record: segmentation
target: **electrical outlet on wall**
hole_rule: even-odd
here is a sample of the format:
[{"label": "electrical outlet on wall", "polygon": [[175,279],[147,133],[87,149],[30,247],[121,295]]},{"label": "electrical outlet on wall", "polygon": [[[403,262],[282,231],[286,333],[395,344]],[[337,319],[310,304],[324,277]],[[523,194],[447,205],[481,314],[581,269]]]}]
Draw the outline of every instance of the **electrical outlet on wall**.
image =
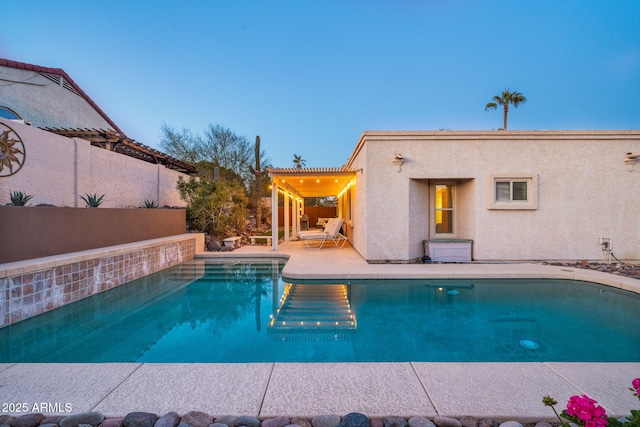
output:
[{"label": "electrical outlet on wall", "polygon": [[605,251],[610,251],[612,250],[611,239],[612,238],[602,237],[600,239],[600,245],[602,246],[602,250]]}]

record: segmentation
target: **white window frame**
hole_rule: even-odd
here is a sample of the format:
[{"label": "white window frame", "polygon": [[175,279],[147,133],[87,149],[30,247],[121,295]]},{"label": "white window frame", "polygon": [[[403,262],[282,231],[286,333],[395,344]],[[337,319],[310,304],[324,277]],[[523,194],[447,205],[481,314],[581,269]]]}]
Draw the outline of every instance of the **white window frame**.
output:
[{"label": "white window frame", "polygon": [[[487,208],[497,210],[534,210],[538,208],[538,202],[537,198],[538,190],[538,179],[536,174],[526,173],[507,173],[505,174],[489,174],[487,181]],[[513,200],[513,182],[527,182],[527,200]],[[510,182],[510,200],[497,201],[497,182]]]}]

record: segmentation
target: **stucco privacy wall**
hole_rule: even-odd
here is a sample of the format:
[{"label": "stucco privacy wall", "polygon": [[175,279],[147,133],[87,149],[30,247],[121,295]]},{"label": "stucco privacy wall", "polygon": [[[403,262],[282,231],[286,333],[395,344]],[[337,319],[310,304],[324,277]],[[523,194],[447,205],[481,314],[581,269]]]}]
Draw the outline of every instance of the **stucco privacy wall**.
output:
[{"label": "stucco privacy wall", "polygon": [[26,155],[23,167],[14,175],[7,177],[0,177],[0,204],[8,204],[10,191],[20,191],[34,196],[30,203],[73,207],[86,205],[79,197],[88,194],[105,195],[102,206],[118,208],[143,206],[145,200],[155,201],[161,206],[185,206],[176,189],[176,184],[180,175],[187,179],[187,175],[171,170],[159,164],[152,164],[94,146],[82,139],[64,137],[29,126],[0,118],[0,121],[14,130],[21,138],[25,147]]},{"label": "stucco privacy wall", "polygon": [[59,75],[52,75],[59,83],[53,81],[34,71],[10,67],[0,67],[0,77],[6,81],[20,83],[8,84],[3,84],[0,94],[0,106],[5,106],[10,108],[23,118],[40,127],[61,128],[81,128],[114,129],[84,98],[73,92]]},{"label": "stucco privacy wall", "polygon": [[[599,244],[600,237],[612,238],[614,254],[621,259],[640,260],[640,162],[629,172],[624,161],[627,152],[640,153],[640,131],[487,131],[383,132],[364,132],[348,166],[363,169],[358,178],[357,194],[358,207],[354,211],[354,246],[368,261],[409,260],[423,256],[422,240],[434,237],[432,183],[437,182],[456,182],[455,209],[455,238],[473,239],[473,257],[477,260],[528,260],[545,259],[602,260],[605,256]],[[493,185],[489,180],[491,174],[521,175],[532,174],[537,177],[537,208],[532,210],[498,210],[488,208]],[[402,153],[404,162],[399,169],[392,162],[396,153]]]},{"label": "stucco privacy wall", "polygon": [[97,250],[72,253],[62,256],[50,257],[0,265],[0,327],[6,326],[126,283],[161,270],[193,259],[198,248],[204,246],[204,236],[199,234],[185,234],[167,238],[151,240],[125,245],[101,248]]}]

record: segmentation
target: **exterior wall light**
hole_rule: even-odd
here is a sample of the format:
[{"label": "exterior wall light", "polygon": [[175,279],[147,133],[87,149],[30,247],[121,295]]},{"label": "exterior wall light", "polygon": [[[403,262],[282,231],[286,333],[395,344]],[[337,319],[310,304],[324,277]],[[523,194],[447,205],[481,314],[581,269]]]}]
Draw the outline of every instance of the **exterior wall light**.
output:
[{"label": "exterior wall light", "polygon": [[631,152],[627,153],[624,162],[629,172],[632,172],[636,163],[640,161],[640,153],[629,153]]},{"label": "exterior wall light", "polygon": [[404,158],[402,154],[398,153],[395,153],[394,158],[392,162],[398,169],[397,172],[399,172],[401,171],[401,167],[404,162]]}]

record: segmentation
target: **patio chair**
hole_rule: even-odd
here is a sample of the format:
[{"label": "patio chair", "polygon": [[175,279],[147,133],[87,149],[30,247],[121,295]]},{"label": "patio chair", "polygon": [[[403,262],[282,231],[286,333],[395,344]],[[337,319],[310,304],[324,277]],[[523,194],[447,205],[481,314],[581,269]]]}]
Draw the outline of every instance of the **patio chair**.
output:
[{"label": "patio chair", "polygon": [[[344,222],[342,218],[331,218],[325,226],[324,231],[304,231],[299,233],[299,237],[305,244],[306,248],[317,248],[321,249],[326,241],[332,241],[336,247],[342,248],[345,244],[347,240],[346,236],[340,233],[340,230]],[[319,242],[318,246],[311,244],[311,242]]]}]

